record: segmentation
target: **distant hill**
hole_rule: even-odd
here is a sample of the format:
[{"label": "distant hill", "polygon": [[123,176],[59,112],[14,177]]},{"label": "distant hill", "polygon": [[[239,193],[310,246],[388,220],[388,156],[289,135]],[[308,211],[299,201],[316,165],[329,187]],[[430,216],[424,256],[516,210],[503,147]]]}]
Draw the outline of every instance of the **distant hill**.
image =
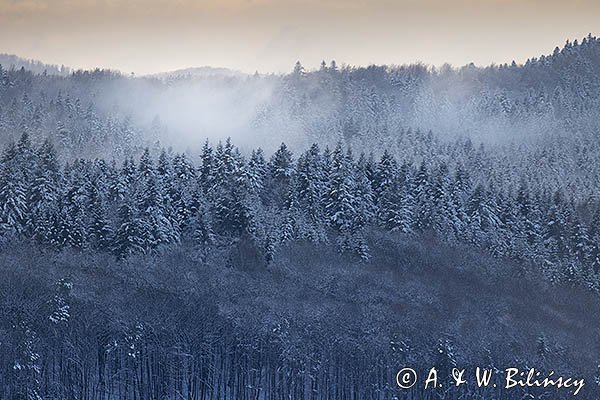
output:
[{"label": "distant hill", "polygon": [[240,77],[248,75],[240,71],[233,70],[225,68],[205,66],[200,67],[194,67],[176,70],[172,71],[148,75],[152,77],[165,78],[183,78],[204,77],[215,76],[236,77]]},{"label": "distant hill", "polygon": [[46,64],[40,61],[21,58],[15,55],[2,53],[0,56],[0,64],[3,69],[19,69],[23,68],[36,74],[41,74],[45,73],[53,75],[59,75],[64,76],[70,74],[71,70],[63,65],[59,66],[58,65]]}]

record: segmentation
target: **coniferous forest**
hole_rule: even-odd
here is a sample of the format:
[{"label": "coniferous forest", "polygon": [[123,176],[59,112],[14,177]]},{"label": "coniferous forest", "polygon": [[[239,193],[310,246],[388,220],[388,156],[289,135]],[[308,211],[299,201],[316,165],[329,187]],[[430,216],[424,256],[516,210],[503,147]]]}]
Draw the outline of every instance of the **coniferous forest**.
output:
[{"label": "coniferous forest", "polygon": [[[0,321],[0,399],[488,399],[541,399],[573,397],[553,388],[451,387],[451,368],[533,368],[587,378],[579,398],[596,399],[600,389],[600,100],[600,40],[590,35],[523,64],[431,68],[423,65],[353,67],[323,62],[318,70],[305,70],[299,61],[288,75],[186,74],[134,77],[107,70],[77,71],[1,55],[0,75]],[[400,391],[395,374],[406,365],[425,371],[435,365],[445,380],[442,389]]]}]

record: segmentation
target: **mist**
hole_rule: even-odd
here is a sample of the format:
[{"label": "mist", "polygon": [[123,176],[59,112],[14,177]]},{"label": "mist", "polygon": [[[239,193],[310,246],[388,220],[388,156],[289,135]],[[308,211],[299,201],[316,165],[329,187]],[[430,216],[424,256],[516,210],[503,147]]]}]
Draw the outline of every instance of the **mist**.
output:
[{"label": "mist", "polygon": [[[385,150],[404,160],[454,163],[452,154],[442,149],[446,146],[485,148],[499,185],[517,185],[510,168],[528,171],[534,184],[541,178],[555,188],[569,181],[583,197],[594,191],[597,182],[582,179],[580,170],[593,173],[593,164],[564,163],[563,157],[580,159],[582,145],[587,157],[595,159],[588,144],[599,127],[597,115],[597,39],[590,36],[568,43],[551,54],[533,57],[523,64],[505,64],[481,68],[472,65],[456,68],[447,65],[439,68],[418,64],[395,66],[354,67],[329,61],[317,69],[305,69],[299,62],[288,74],[250,75],[222,69],[191,69],[168,74],[137,77],[106,70],[76,71],[69,74],[35,73],[13,69],[4,70],[6,84],[0,107],[4,143],[18,140],[24,127],[38,144],[50,138],[65,159],[103,157],[120,161],[151,147],[156,154],[162,146],[197,159],[206,140],[213,145],[230,138],[247,158],[253,149],[262,148],[269,157],[283,141],[297,155],[314,143],[332,149],[341,144],[357,152],[379,157]],[[555,157],[544,159],[544,168],[539,168],[539,157],[557,153]],[[564,143],[561,156],[555,143]]]},{"label": "mist", "polygon": [[[481,69],[473,67],[437,69],[418,64],[398,67],[375,66],[358,68],[347,66],[279,75],[243,75],[233,76],[214,74],[201,76],[185,75],[134,78],[122,77],[108,84],[95,85],[95,102],[100,103],[107,114],[128,116],[138,127],[145,141],[157,140],[176,149],[197,152],[205,140],[216,142],[230,137],[242,148],[261,147],[271,153],[280,142],[286,142],[292,149],[301,150],[315,142],[330,146],[340,142],[350,145],[367,144],[376,154],[385,148],[398,150],[397,139],[406,131],[432,133],[441,140],[471,139],[475,142],[493,146],[537,141],[564,128],[563,120],[551,107],[554,86],[545,87],[543,82],[532,82],[525,86],[501,86],[493,82],[499,74],[510,73],[510,67]],[[521,74],[525,67],[516,67],[512,73]]]}]

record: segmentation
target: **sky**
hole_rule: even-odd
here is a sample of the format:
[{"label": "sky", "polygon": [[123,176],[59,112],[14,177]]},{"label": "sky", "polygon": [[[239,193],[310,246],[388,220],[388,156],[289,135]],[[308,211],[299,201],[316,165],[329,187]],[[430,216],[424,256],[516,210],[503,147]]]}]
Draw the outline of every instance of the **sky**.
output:
[{"label": "sky", "polygon": [[201,66],[225,67],[250,73],[257,71],[262,73],[290,71],[297,60],[309,69],[318,67],[322,60],[352,65],[424,63],[439,66],[447,63],[458,67],[472,62],[478,65],[516,61],[523,62],[528,58],[551,53],[555,46],[562,46],[566,40],[580,39],[588,34],[600,35],[600,1],[592,0],[220,0],[0,0],[0,52],[76,68],[109,68],[140,75]]}]

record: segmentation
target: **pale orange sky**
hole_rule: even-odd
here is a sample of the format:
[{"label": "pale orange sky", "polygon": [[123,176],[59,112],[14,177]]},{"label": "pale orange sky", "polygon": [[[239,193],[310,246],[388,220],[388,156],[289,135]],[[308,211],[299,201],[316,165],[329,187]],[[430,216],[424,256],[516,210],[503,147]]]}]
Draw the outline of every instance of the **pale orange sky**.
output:
[{"label": "pale orange sky", "polygon": [[127,0],[0,0],[0,51],[55,64],[63,64],[76,68],[106,67],[139,74],[151,73],[204,65],[233,68],[247,72],[281,72],[291,70],[297,59],[309,68],[316,68],[322,59],[355,65],[412,63],[418,61],[439,66],[445,62],[460,66],[473,61],[478,65],[516,61],[521,63],[529,57],[550,53],[556,45],[563,45],[566,39],[580,39],[590,33],[600,36],[600,1],[596,0],[326,0]]}]

